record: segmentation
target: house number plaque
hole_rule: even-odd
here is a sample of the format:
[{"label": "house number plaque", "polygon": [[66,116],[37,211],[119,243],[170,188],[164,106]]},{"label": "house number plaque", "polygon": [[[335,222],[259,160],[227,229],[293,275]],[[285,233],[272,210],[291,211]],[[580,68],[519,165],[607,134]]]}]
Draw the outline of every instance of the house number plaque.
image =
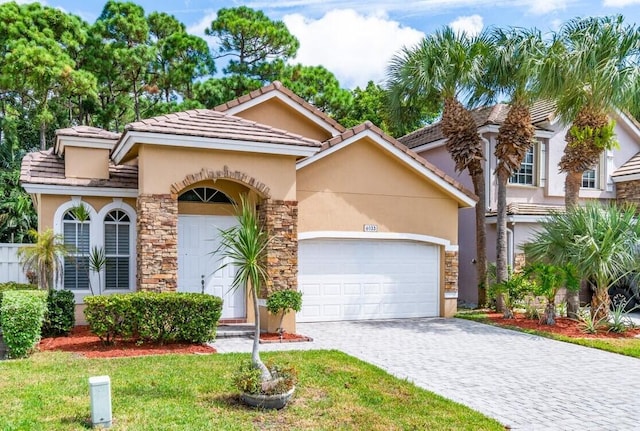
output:
[{"label": "house number plaque", "polygon": [[378,225],[372,224],[365,224],[363,227],[363,231],[366,232],[377,232],[378,230]]}]

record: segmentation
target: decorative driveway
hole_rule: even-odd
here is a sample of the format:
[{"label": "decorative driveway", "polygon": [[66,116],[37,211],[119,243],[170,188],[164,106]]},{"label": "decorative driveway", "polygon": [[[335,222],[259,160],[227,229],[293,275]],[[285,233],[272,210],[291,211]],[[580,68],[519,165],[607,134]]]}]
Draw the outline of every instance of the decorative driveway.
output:
[{"label": "decorative driveway", "polygon": [[[298,324],[297,331],[314,339],[312,343],[261,344],[261,351],[307,349],[337,349],[380,367],[398,377],[407,379],[419,386],[461,403],[494,418],[514,430],[640,430],[640,360],[633,358],[459,319],[431,318]],[[250,352],[252,342],[249,338],[218,339],[213,345],[221,352]]]}]

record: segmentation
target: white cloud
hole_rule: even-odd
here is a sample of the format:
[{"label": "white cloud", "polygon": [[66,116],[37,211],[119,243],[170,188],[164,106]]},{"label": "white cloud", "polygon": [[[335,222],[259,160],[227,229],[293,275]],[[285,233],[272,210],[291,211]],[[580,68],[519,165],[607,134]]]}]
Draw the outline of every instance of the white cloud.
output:
[{"label": "white cloud", "polygon": [[384,14],[379,12],[368,15],[362,15],[352,9],[336,9],[328,12],[318,20],[309,19],[298,13],[284,16],[283,20],[289,29],[300,41],[300,48],[294,61],[310,66],[322,65],[335,74],[343,87],[353,88],[357,86],[364,87],[370,79],[378,83],[384,79],[386,67],[392,56],[403,46],[412,46],[424,37],[424,33],[409,27],[401,26],[398,22],[391,20]]},{"label": "white cloud", "polygon": [[457,18],[448,25],[457,33],[465,33],[470,36],[474,36],[481,32],[484,26],[484,24],[482,16],[475,14],[477,15],[465,16],[461,16]]},{"label": "white cloud", "polygon": [[640,4],[640,0],[604,0],[603,2],[603,6],[607,7],[620,8],[636,4]]},{"label": "white cloud", "polygon": [[529,3],[529,13],[536,15],[543,15],[558,10],[562,10],[566,9],[567,5],[567,0],[528,0],[527,3]]},{"label": "white cloud", "polygon": [[196,35],[201,37],[205,37],[205,29],[209,28],[212,21],[216,19],[217,15],[217,12],[206,13],[198,22],[187,27],[187,31],[189,34]]}]

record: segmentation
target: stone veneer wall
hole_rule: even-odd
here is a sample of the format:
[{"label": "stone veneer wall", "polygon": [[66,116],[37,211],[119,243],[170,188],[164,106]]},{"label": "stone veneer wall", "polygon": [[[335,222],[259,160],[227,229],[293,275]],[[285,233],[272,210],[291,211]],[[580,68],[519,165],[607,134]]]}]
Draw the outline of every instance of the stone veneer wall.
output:
[{"label": "stone veneer wall", "polygon": [[444,288],[446,293],[459,291],[458,290],[459,260],[457,251],[445,251],[445,284]]},{"label": "stone veneer wall", "polygon": [[262,293],[266,297],[270,292],[287,289],[297,290],[298,260],[298,234],[297,230],[298,216],[298,201],[269,200],[265,199],[258,206],[258,215],[263,227],[271,238],[267,250],[267,257],[269,280],[266,287]]},{"label": "stone veneer wall", "polygon": [[177,234],[178,206],[177,199],[168,193],[158,195],[142,195],[137,198],[137,281],[138,289],[144,291],[177,291]]},{"label": "stone veneer wall", "polygon": [[618,204],[629,203],[634,204],[640,208],[640,180],[632,180],[634,181],[619,182],[615,184],[616,192],[616,199]]}]

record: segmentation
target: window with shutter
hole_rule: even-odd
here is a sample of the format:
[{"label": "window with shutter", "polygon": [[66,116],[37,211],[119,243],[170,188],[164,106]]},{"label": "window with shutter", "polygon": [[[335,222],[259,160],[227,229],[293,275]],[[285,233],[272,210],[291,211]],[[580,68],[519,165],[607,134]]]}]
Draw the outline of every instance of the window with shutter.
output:
[{"label": "window with shutter", "polygon": [[106,263],[105,266],[105,290],[118,290],[129,289],[130,261],[130,234],[131,224],[129,216],[123,211],[119,210],[113,210],[106,215],[104,223],[104,242]]}]

